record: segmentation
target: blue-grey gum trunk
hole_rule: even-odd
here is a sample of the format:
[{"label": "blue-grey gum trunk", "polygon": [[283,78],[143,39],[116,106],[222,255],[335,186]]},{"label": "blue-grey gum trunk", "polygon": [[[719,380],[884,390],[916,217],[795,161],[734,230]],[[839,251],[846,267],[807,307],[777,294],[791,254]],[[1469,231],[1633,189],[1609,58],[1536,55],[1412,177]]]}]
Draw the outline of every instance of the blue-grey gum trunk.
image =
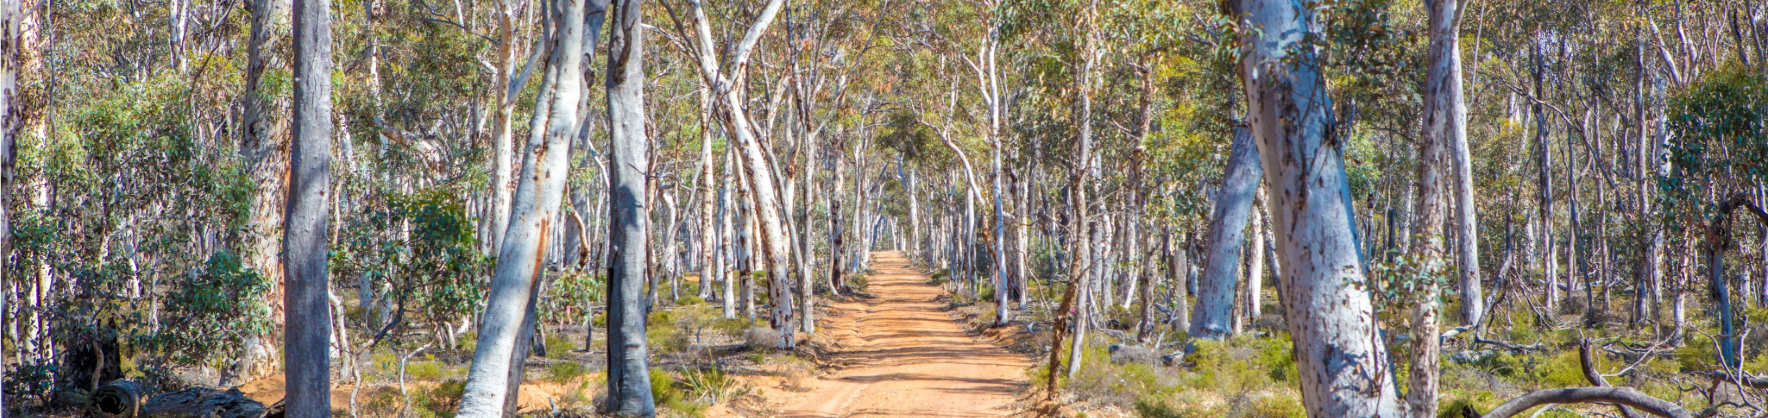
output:
[{"label": "blue-grey gum trunk", "polygon": [[606,83],[611,138],[610,147],[613,163],[610,168],[611,202],[609,285],[609,399],[617,416],[654,416],[655,407],[651,392],[645,345],[645,315],[640,298],[646,276],[648,234],[645,230],[647,212],[644,199],[649,168],[649,145],[645,136],[643,97],[643,39],[640,0],[617,0],[611,3],[611,30]]},{"label": "blue-grey gum trunk", "polygon": [[284,231],[285,319],[284,352],[288,416],[303,418],[330,416],[329,348],[331,317],[328,304],[327,253],[330,141],[332,132],[330,0],[295,0],[293,7],[293,23],[295,35],[293,140],[290,153],[291,190],[287,201]]},{"label": "blue-grey gum trunk", "polygon": [[1245,127],[1236,127],[1229,158],[1212,216],[1203,273],[1198,281],[1197,300],[1188,331],[1190,338],[1222,339],[1233,331],[1233,311],[1242,246],[1256,191],[1264,172],[1259,165],[1259,152],[1253,141],[1252,131]]},{"label": "blue-grey gum trunk", "polygon": [[1270,192],[1268,196],[1276,235],[1283,271],[1282,300],[1289,326],[1305,409],[1309,416],[1399,416],[1401,411],[1391,375],[1378,371],[1390,366],[1387,350],[1377,339],[1371,296],[1357,287],[1366,279],[1346,186],[1344,160],[1335,144],[1341,144],[1317,53],[1302,43],[1320,34],[1322,26],[1314,17],[1318,0],[1296,2],[1273,0],[1241,0],[1231,7],[1241,19],[1239,72],[1246,92],[1249,123],[1259,149],[1260,159]]}]

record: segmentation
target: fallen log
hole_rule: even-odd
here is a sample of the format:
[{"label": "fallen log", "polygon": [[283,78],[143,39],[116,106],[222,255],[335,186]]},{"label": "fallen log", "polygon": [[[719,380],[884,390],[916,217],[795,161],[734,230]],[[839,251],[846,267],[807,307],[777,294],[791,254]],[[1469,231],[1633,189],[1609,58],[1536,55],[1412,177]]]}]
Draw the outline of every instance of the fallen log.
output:
[{"label": "fallen log", "polygon": [[269,407],[246,396],[236,388],[224,390],[205,388],[193,388],[146,397],[146,391],[137,383],[126,380],[117,380],[104,385],[95,391],[89,409],[92,416],[107,418],[282,418],[284,410],[281,402]]},{"label": "fallen log", "polygon": [[264,418],[272,416],[272,410],[261,403],[246,396],[236,388],[225,390],[202,388],[193,388],[162,394],[151,397],[142,405],[138,418]]},{"label": "fallen log", "polygon": [[127,380],[116,380],[99,387],[93,392],[91,408],[92,415],[107,418],[122,418],[135,417],[138,413],[144,397],[144,392],[138,383]]}]

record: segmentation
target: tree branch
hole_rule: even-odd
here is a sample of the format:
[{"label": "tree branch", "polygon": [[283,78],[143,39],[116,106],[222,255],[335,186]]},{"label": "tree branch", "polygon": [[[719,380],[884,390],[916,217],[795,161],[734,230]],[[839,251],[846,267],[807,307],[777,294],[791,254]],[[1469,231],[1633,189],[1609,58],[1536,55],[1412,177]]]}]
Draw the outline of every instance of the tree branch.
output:
[{"label": "tree branch", "polygon": [[1674,418],[1696,418],[1695,414],[1673,403],[1647,395],[1635,389],[1626,387],[1582,387],[1578,388],[1544,389],[1534,391],[1509,401],[1484,414],[1481,418],[1507,418],[1537,406],[1553,404],[1588,403],[1610,403],[1635,408],[1640,411],[1660,416]]}]

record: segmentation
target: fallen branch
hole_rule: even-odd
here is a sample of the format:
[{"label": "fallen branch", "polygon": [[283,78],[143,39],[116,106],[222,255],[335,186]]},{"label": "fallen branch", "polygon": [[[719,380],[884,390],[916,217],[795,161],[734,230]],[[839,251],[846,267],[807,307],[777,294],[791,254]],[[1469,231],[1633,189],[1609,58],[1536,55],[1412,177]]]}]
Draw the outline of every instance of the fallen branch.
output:
[{"label": "fallen branch", "polygon": [[1768,389],[1768,377],[1764,377],[1742,373],[1736,375],[1719,370],[1713,370],[1702,374],[1717,382],[1737,383],[1751,388],[1762,389]]},{"label": "fallen branch", "polygon": [[1507,418],[1537,406],[1553,404],[1589,403],[1610,403],[1635,408],[1640,411],[1660,416],[1674,418],[1697,418],[1695,414],[1671,402],[1653,397],[1628,387],[1583,387],[1579,388],[1544,389],[1534,391],[1500,405],[1482,416],[1482,418]]},{"label": "fallen branch", "polygon": [[1474,343],[1495,345],[1516,353],[1522,353],[1528,351],[1535,351],[1544,350],[1543,346],[1539,343],[1527,345],[1517,345],[1502,341],[1489,339],[1475,335]]}]

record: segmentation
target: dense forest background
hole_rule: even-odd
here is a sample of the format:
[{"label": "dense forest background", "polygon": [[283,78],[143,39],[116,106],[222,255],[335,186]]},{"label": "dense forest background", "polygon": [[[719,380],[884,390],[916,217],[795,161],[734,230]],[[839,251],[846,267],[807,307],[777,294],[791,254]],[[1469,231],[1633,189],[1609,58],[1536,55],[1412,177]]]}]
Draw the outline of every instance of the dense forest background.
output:
[{"label": "dense forest background", "polygon": [[[123,378],[156,392],[282,380],[289,329],[322,330],[330,383],[349,387],[341,415],[513,414],[523,376],[562,382],[578,397],[522,413],[619,412],[693,415],[743,396],[740,364],[797,364],[821,346],[815,322],[828,301],[864,298],[875,251],[905,251],[982,334],[1015,344],[1039,363],[1027,376],[1056,407],[1028,406],[1027,413],[1169,416],[1347,416],[1406,410],[1415,416],[1485,411],[1552,387],[1610,387],[1586,407],[1558,407],[1550,414],[1768,414],[1768,260],[1768,5],[1747,1],[1474,0],[1168,1],[1148,0],[786,1],[358,0],[304,3],[328,20],[320,79],[299,76],[297,5],[287,0],[5,0],[0,170],[4,416],[56,414],[87,407],[104,384]],[[298,202],[321,221],[318,257],[292,262],[284,240]],[[329,110],[299,120],[301,81],[327,85]],[[293,154],[330,158],[320,189],[308,190]],[[297,121],[329,124],[328,142],[301,142]],[[285,305],[296,283],[316,285],[296,295],[323,304]],[[756,349],[756,357],[710,349],[724,344]],[[284,276],[317,260],[317,276]]]}]

